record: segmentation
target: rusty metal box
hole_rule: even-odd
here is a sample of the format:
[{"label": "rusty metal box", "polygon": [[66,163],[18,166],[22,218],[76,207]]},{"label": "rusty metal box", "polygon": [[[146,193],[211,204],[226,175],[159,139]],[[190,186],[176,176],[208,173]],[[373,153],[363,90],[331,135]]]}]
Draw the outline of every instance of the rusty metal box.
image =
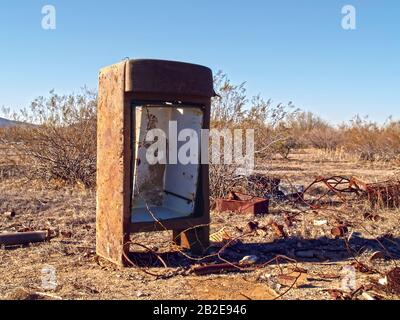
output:
[{"label": "rusty metal box", "polygon": [[146,163],[144,137],[148,129],[158,129],[171,130],[167,122],[175,122],[179,130],[189,126],[197,132],[210,127],[210,111],[211,99],[214,95],[212,70],[198,65],[178,62],[157,60],[129,60],[101,69],[99,81],[98,122],[97,204],[97,254],[119,265],[126,265],[129,251],[129,241],[131,233],[172,230],[174,242],[196,251],[204,251],[209,245],[209,172],[208,165],[203,163],[184,165],[178,163],[152,164]]}]

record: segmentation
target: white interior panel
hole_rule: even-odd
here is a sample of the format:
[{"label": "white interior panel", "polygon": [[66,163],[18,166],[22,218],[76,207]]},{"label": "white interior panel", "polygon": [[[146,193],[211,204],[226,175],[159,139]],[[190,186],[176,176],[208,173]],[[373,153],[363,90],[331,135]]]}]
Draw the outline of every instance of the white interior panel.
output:
[{"label": "white interior panel", "polygon": [[[134,172],[132,212],[132,222],[150,222],[187,217],[193,214],[198,184],[200,161],[200,140],[203,117],[202,109],[190,107],[152,107],[136,107],[135,149],[136,163]],[[169,121],[177,121],[177,134],[184,129],[191,129],[197,132],[190,137],[198,141],[198,149],[191,153],[197,158],[197,163],[184,165],[178,159],[178,164],[170,164],[167,152],[167,164],[160,164],[150,165],[146,158],[147,150],[152,143],[146,141],[147,132],[152,129],[161,129],[167,134],[167,147],[169,143]],[[178,151],[187,141],[177,142]]]}]

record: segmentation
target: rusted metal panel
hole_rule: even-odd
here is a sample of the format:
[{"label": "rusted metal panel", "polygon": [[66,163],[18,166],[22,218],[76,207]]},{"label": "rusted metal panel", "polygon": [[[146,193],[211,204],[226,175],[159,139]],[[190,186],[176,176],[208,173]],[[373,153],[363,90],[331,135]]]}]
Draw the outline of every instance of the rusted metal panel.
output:
[{"label": "rusted metal panel", "polygon": [[210,239],[210,230],[209,226],[204,225],[197,227],[192,227],[188,229],[183,230],[175,229],[173,233],[173,239],[175,243],[179,245],[183,248],[188,249],[195,253],[205,253],[209,247]]},{"label": "rusted metal panel", "polygon": [[0,245],[10,246],[17,245],[21,245],[26,244],[46,241],[48,237],[48,232],[46,231],[35,231],[37,232],[4,233],[0,233]]},{"label": "rusted metal panel", "polygon": [[366,183],[358,179],[353,177],[351,180],[351,184],[352,188],[358,189],[368,200],[371,204],[373,206],[392,208],[396,208],[400,207],[400,181],[396,180],[379,182],[375,183]]},{"label": "rusted metal panel", "polygon": [[368,199],[371,203],[374,207],[375,206],[390,208],[400,208],[400,182],[396,181],[389,181],[387,182],[377,183],[371,184],[367,184],[366,191]]},{"label": "rusted metal panel", "polygon": [[228,212],[228,211],[240,213],[247,213],[251,214],[258,215],[268,214],[269,210],[269,200],[267,199],[255,197],[238,193],[231,192],[229,199],[216,199],[216,211],[219,212]]},{"label": "rusted metal panel", "polygon": [[200,65],[171,61],[167,61],[150,59],[141,59],[137,60],[132,60],[128,62],[127,71],[128,79],[126,89],[127,92],[144,93],[148,93],[155,97],[158,95],[166,94],[178,96],[183,95],[206,97],[210,98],[214,96],[213,81],[212,71],[208,68]]},{"label": "rusted metal panel", "polygon": [[130,135],[130,109],[125,92],[125,67],[126,61],[101,70],[99,81],[97,158],[97,218],[96,222],[97,228],[97,254],[119,265],[124,265],[124,245],[128,240],[128,235],[130,212],[130,164],[131,160]]}]

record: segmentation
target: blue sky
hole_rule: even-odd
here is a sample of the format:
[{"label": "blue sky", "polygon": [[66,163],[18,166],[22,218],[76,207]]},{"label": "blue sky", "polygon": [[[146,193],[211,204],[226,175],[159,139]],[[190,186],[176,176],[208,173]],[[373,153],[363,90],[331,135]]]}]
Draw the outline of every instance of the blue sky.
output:
[{"label": "blue sky", "polygon": [[[2,44],[0,52],[0,104],[15,109],[25,106],[36,96],[45,95],[53,88],[60,93],[76,91],[84,85],[96,89],[98,70],[102,67],[119,61],[124,58],[155,58],[186,61],[210,66],[215,71],[224,70],[235,83],[246,81],[249,94],[259,93],[277,103],[293,101],[297,107],[314,112],[333,123],[351,119],[355,114],[369,115],[372,120],[383,121],[390,115],[400,119],[399,85],[400,81],[400,0],[272,0],[254,1],[222,0],[218,1],[160,0],[139,1],[51,0],[9,0],[0,2],[0,40]],[[348,3],[357,9],[357,30],[347,31],[341,28],[341,8]],[[54,5],[57,11],[57,30],[51,31],[41,29],[42,7],[47,4]]]}]

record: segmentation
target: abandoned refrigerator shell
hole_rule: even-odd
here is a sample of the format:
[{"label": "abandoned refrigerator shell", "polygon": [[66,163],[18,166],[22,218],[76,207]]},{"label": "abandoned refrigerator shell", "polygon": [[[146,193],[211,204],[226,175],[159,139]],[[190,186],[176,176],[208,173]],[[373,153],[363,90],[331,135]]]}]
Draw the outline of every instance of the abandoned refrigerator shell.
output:
[{"label": "abandoned refrigerator shell", "polygon": [[[151,206],[156,211],[161,211],[155,219],[149,219],[153,214],[150,209],[147,215],[143,215],[148,207],[139,196],[139,187],[143,187],[145,179],[139,173],[143,158],[139,159],[139,140],[142,121],[140,111],[151,109],[155,113],[159,112],[162,117],[170,114],[170,108],[183,109],[189,119],[195,114],[194,110],[201,111],[202,117],[197,117],[195,130],[210,129],[210,109],[211,99],[214,95],[212,70],[202,66],[179,62],[155,60],[132,60],[119,63],[101,70],[99,80],[98,126],[97,201],[97,254],[119,265],[127,265],[128,244],[130,234],[136,232],[147,232],[167,229],[174,231],[174,238],[177,243],[197,251],[205,250],[209,243],[209,203],[208,192],[209,188],[208,165],[198,165],[197,169],[193,168],[189,169],[193,196],[189,198],[183,189],[175,186],[180,184],[177,175],[187,169],[182,167],[158,168],[158,178],[148,181],[154,188],[155,198]],[[179,114],[175,114],[175,120],[179,121]],[[163,197],[156,199],[159,192]],[[145,200],[149,200],[148,196],[144,196]],[[171,197],[175,199],[171,204]]]}]

